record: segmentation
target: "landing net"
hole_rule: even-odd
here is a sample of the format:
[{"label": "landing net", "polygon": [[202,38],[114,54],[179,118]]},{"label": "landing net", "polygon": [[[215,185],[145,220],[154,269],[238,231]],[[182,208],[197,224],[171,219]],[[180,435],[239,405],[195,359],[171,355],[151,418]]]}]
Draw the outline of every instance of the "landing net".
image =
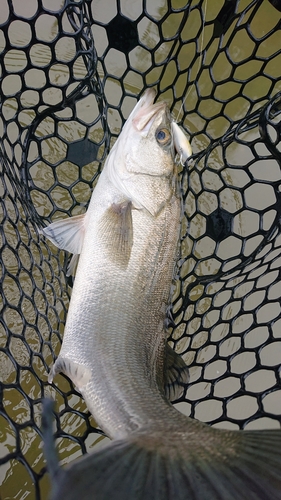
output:
[{"label": "landing net", "polygon": [[177,406],[184,413],[215,426],[234,429],[279,428],[281,420],[280,364],[281,358],[281,288],[280,183],[281,55],[280,32],[281,7],[279,1],[221,0],[158,0],[104,2],[100,1],[0,0],[0,127],[1,201],[0,429],[1,499],[47,499],[49,487],[42,447],[41,424],[41,397],[48,396],[55,400],[55,434],[60,460],[64,464],[93,449],[104,439],[79,394],[68,379],[61,375],[54,386],[47,385],[47,372],[59,352],[72,285],[65,273],[69,257],[39,235],[39,229],[52,220],[84,212],[107,154],[135,103],[145,88],[155,87],[158,98],[167,100],[174,115],[190,137],[194,155],[181,174],[185,205],[178,276],[174,289],[170,343],[190,367],[190,382]]}]

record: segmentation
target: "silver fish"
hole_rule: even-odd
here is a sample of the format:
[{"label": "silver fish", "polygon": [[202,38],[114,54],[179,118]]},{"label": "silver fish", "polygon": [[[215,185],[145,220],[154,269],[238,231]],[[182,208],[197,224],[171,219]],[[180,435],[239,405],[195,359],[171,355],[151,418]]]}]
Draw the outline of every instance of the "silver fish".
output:
[{"label": "silver fish", "polygon": [[180,393],[180,386],[187,381],[188,371],[182,359],[167,346],[167,334],[164,326],[177,250],[181,207],[175,163],[175,146],[184,145],[181,154],[189,155],[188,147],[172,121],[166,103],[153,104],[154,92],[150,90],[145,93],[133,110],[109,155],[85,215],[53,223],[43,233],[59,247],[80,255],[61,351],[49,374],[49,383],[59,371],[68,375],[80,391],[96,421],[113,441],[103,449],[86,456],[56,474],[52,499],[139,500],[275,500],[281,498],[281,431],[235,431],[219,430],[187,417],[177,411],[169,401]]}]

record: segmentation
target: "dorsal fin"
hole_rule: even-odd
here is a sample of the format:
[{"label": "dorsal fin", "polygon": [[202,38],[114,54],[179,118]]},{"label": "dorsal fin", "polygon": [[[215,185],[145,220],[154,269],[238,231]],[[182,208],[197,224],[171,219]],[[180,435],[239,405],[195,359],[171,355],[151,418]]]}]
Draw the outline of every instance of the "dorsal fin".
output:
[{"label": "dorsal fin", "polygon": [[55,245],[59,248],[67,251],[74,254],[80,254],[82,248],[84,236],[84,223],[86,214],[82,214],[53,222],[46,227],[42,229],[42,233]]}]

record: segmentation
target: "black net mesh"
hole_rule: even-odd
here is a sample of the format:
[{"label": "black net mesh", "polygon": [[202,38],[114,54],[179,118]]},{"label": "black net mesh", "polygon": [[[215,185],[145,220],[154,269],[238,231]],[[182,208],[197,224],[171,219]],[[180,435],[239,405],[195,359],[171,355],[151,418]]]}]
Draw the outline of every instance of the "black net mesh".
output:
[{"label": "black net mesh", "polygon": [[89,450],[105,439],[69,380],[61,374],[53,387],[47,384],[47,370],[59,352],[72,283],[66,281],[65,271],[69,257],[39,236],[39,228],[52,220],[84,212],[106,155],[126,118],[144,88],[155,86],[158,96],[168,101],[174,116],[190,136],[194,154],[188,168],[181,171],[186,214],[182,222],[181,253],[172,307],[171,345],[182,354],[190,369],[190,383],[177,406],[184,413],[219,427],[238,428],[279,428],[281,420],[280,375],[281,346],[280,266],[281,262],[280,209],[280,150],[281,87],[280,2],[240,0],[150,0],[105,2],[101,1],[0,0],[0,58],[1,263],[0,370],[1,377],[0,424],[1,499],[46,499],[49,490],[41,439],[41,398],[46,394],[56,400],[56,441],[62,463],[70,461]]}]

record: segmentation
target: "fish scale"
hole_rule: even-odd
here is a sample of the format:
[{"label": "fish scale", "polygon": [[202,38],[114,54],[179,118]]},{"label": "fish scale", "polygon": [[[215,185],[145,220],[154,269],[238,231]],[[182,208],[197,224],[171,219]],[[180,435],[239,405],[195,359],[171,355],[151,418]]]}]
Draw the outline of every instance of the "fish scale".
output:
[{"label": "fish scale", "polygon": [[[167,305],[173,269],[175,251],[178,235],[179,205],[175,198],[174,203],[166,208],[168,215],[163,211],[157,218],[157,228],[151,215],[140,211],[133,212],[133,227],[139,227],[134,232],[134,242],[129,265],[125,271],[104,261],[101,252],[97,252],[99,245],[97,238],[88,245],[87,239],[81,255],[75,283],[75,294],[72,295],[71,304],[68,314],[69,322],[60,356],[91,369],[91,380],[85,388],[77,386],[82,393],[89,409],[108,435],[113,438],[120,435],[120,426],[116,417],[121,401],[124,407],[129,406],[129,410],[120,415],[122,426],[128,433],[131,429],[128,415],[137,414],[139,425],[144,424],[149,417],[146,404],[142,421],[140,415],[140,403],[138,395],[147,392],[148,383],[158,391],[156,373],[153,373],[154,359],[156,350],[159,365],[163,365],[166,334],[163,327],[165,312],[163,305]],[[160,274],[160,269],[155,273],[155,260],[159,260],[159,247],[156,243],[159,235],[167,252],[167,237],[163,239],[163,233],[168,220],[173,215],[174,229],[169,235],[171,249],[168,266],[166,262]],[[101,403],[97,406],[95,394],[101,394]],[[96,274],[91,272],[92,265],[100,271]],[[106,423],[108,416],[112,417],[112,424]],[[104,402],[104,394],[107,394],[108,401]],[[87,257],[92,254],[92,261]],[[151,269],[146,265],[151,262]],[[154,400],[151,408],[155,408]],[[104,285],[100,286],[101,278]]]}]

